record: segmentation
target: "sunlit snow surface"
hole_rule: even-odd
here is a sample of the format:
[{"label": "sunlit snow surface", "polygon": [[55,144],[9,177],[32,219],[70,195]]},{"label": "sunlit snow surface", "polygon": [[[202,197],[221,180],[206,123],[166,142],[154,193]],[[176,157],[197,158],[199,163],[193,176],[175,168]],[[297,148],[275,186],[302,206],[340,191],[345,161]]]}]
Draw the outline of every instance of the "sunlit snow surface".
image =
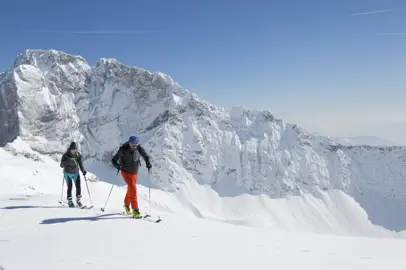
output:
[{"label": "sunlit snow surface", "polygon": [[[104,212],[99,209],[104,205],[112,184],[98,180],[98,172],[92,170],[89,176],[93,181],[88,182],[94,206],[91,210],[69,209],[59,204],[62,185],[62,173],[57,163],[51,159],[33,152],[21,140],[13,144],[14,154],[0,148],[0,266],[7,270],[32,269],[99,269],[250,269],[385,269],[406,269],[404,254],[406,243],[402,236],[371,224],[362,208],[343,192],[327,192],[320,200],[310,195],[272,200],[264,196],[243,195],[226,198],[221,198],[211,190],[198,184],[185,185],[177,195],[152,189],[152,215],[161,217],[163,221],[158,223],[131,219],[122,215],[122,207],[125,190],[119,177],[110,168],[98,169],[102,175],[109,175],[119,186],[114,186],[111,197]],[[149,211],[147,186],[139,185],[141,212]],[[85,204],[91,204],[84,181],[82,187]],[[141,181],[147,184],[145,171]],[[62,198],[66,201],[66,184]]]}]

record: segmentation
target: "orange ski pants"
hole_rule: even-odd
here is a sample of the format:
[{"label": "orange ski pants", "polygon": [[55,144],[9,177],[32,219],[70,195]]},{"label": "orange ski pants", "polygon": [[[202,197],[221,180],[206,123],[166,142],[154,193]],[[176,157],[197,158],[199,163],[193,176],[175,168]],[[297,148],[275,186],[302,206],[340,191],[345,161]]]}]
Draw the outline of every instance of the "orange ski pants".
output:
[{"label": "orange ski pants", "polygon": [[124,202],[126,206],[131,204],[132,209],[138,209],[137,190],[136,185],[138,177],[138,174],[132,174],[121,170],[121,174],[127,185],[127,191]]}]

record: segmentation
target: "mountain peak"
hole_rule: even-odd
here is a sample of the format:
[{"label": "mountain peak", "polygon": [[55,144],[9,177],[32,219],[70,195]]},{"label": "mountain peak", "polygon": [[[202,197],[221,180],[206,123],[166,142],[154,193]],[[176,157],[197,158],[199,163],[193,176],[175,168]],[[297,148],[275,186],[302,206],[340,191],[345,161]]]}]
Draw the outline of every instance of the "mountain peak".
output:
[{"label": "mountain peak", "polygon": [[103,65],[108,65],[106,66],[112,65],[116,65],[114,66],[121,65],[125,66],[125,65],[119,62],[114,58],[103,58],[99,59],[96,63],[96,66]]},{"label": "mountain peak", "polygon": [[28,49],[25,52],[18,55],[17,56],[14,62],[14,67],[18,67],[20,65],[27,64],[39,67],[39,65],[44,64],[52,65],[53,64],[67,64],[71,62],[80,62],[84,65],[89,65],[84,58],[80,56],[76,56],[65,53],[61,51],[53,50]]}]

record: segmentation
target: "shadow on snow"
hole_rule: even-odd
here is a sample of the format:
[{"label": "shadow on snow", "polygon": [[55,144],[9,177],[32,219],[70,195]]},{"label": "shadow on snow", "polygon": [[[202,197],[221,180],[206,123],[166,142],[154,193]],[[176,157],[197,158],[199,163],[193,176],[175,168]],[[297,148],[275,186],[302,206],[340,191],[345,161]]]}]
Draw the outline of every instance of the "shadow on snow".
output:
[{"label": "shadow on snow", "polygon": [[[123,216],[118,216],[123,214],[121,213],[111,213],[109,214],[104,214],[96,216],[88,217],[75,217],[59,218],[47,219],[43,220],[40,224],[52,224],[65,223],[75,221],[95,221],[111,219],[127,219],[130,217]],[[37,206],[23,205],[21,206],[9,206],[0,208],[1,209],[10,210],[23,209],[27,209],[60,208],[67,208],[63,206]],[[118,217],[113,217],[113,216],[117,216]]]},{"label": "shadow on snow", "polygon": [[20,206],[9,206],[1,208],[0,209],[10,210],[21,209],[27,209],[44,208],[67,208],[63,206],[34,206],[26,205],[22,205]]},{"label": "shadow on snow", "polygon": [[110,218],[113,216],[120,215],[120,213],[113,213],[109,214],[105,214],[92,217],[78,217],[60,218],[46,219],[41,222],[40,224],[44,224],[47,225],[52,224],[65,223],[75,221],[96,221],[110,219],[127,219],[130,217],[121,216],[123,217],[118,217]]}]

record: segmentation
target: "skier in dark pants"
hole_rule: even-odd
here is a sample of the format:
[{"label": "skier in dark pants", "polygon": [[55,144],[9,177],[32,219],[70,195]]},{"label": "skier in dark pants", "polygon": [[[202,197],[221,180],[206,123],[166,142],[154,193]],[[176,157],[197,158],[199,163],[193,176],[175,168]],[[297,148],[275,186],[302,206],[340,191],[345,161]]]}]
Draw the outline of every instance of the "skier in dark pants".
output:
[{"label": "skier in dark pants", "polygon": [[[132,214],[136,218],[140,218],[142,217],[139,211],[138,201],[137,194],[137,188],[138,172],[140,164],[141,164],[140,157],[144,159],[146,163],[146,167],[150,170],[152,166],[150,160],[150,158],[143,147],[139,144],[139,140],[137,136],[131,136],[128,141],[121,146],[118,151],[115,155],[112,160],[112,164],[119,170],[121,170],[121,174],[123,178],[127,185],[127,192],[124,201],[124,206],[125,210],[128,215]],[[130,203],[133,210],[131,214]]]},{"label": "skier in dark pants", "polygon": [[72,142],[69,147],[69,148],[65,154],[62,157],[60,165],[61,168],[64,168],[63,173],[64,171],[64,178],[67,183],[68,188],[67,193],[67,198],[69,207],[74,207],[74,204],[72,200],[72,191],[73,181],[75,182],[76,194],[76,202],[79,207],[82,207],[81,198],[81,184],[79,170],[80,169],[85,176],[87,172],[84,169],[82,158],[81,154],[77,150],[76,142]]}]

